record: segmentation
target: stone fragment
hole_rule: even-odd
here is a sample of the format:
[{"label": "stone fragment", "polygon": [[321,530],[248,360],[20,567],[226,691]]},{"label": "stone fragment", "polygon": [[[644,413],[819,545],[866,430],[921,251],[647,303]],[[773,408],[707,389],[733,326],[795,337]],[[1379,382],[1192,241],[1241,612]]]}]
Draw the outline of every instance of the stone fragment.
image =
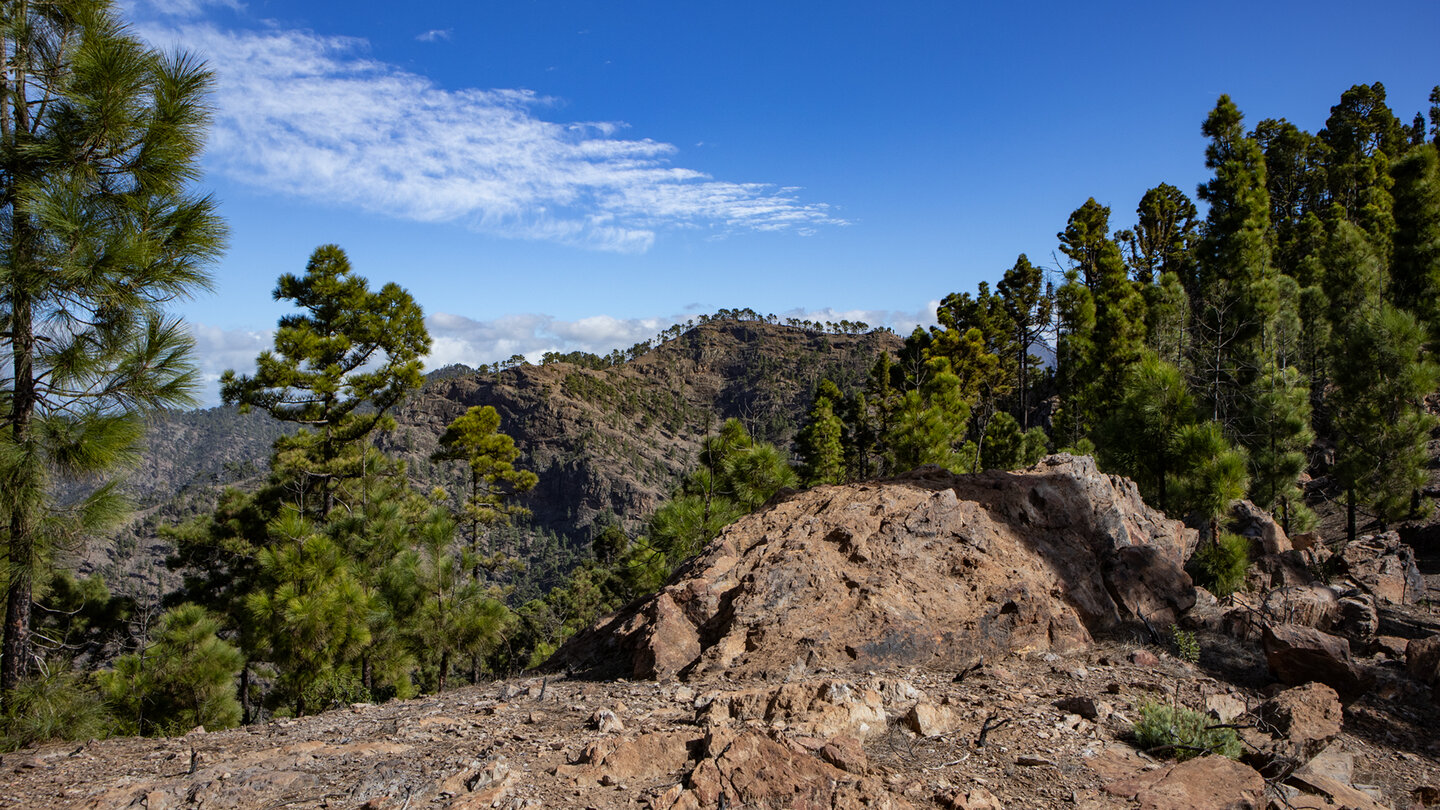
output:
[{"label": "stone fragment", "polygon": [[687,810],[720,807],[823,807],[835,810],[912,810],[913,806],[903,797],[894,795],[881,781],[852,775],[819,758],[796,752],[756,732],[713,728],[700,746],[698,762],[685,781],[686,790],[653,806],[665,810]]},{"label": "stone fragment", "polygon": [[904,721],[911,730],[923,737],[934,737],[949,733],[957,728],[959,723],[953,712],[946,707],[938,706],[922,701],[913,706],[905,715]]},{"label": "stone fragment", "polygon": [[1406,669],[1410,676],[1433,687],[1440,686],[1440,635],[1433,635],[1427,638],[1410,640],[1406,647],[1405,657]]},{"label": "stone fragment", "polygon": [[859,775],[866,773],[869,767],[869,761],[860,741],[850,735],[838,735],[825,743],[818,753],[821,759],[842,770]]},{"label": "stone fragment", "polygon": [[1224,808],[1228,810],[1262,810],[1265,806],[1265,783],[1260,774],[1250,767],[1221,756],[1206,756],[1162,768],[1156,777],[1130,797],[1141,810],[1193,810],[1197,808]]},{"label": "stone fragment", "polygon": [[645,782],[682,773],[702,740],[698,734],[682,731],[670,732],[654,732],[616,743],[609,740],[593,743],[582,753],[581,759],[600,780],[608,779],[615,784],[623,782]]},{"label": "stone fragment", "polygon": [[1409,640],[1404,638],[1386,635],[1378,635],[1371,644],[1369,649],[1370,655],[1384,655],[1392,660],[1404,662],[1406,656],[1406,651]]},{"label": "stone fragment", "polygon": [[1296,772],[1286,780],[1286,784],[1300,789],[1308,793],[1325,797],[1346,810],[1391,810],[1388,806],[1379,803],[1374,798],[1350,785],[1321,774]]},{"label": "stone fragment", "polygon": [[1259,705],[1253,712],[1259,728],[1277,738],[1289,742],[1291,754],[1299,762],[1305,762],[1320,752],[1340,733],[1343,722],[1343,710],[1336,691],[1323,683],[1311,682],[1282,692]]},{"label": "stone fragment", "polygon": [[645,625],[633,657],[632,676],[638,678],[669,679],[696,659],[701,651],[697,629],[669,593],[662,591],[644,611]]},{"label": "stone fragment", "polygon": [[1230,723],[1237,717],[1245,713],[1248,708],[1244,701],[1229,693],[1222,693],[1206,696],[1204,702],[1205,710],[1222,723]]},{"label": "stone fragment", "polygon": [[1160,660],[1151,652],[1144,649],[1137,649],[1128,656],[1129,661],[1137,666],[1148,668],[1158,666]]},{"label": "stone fragment", "polygon": [[1374,686],[1374,677],[1351,661],[1348,643],[1343,639],[1311,628],[1294,625],[1266,626],[1262,637],[1267,663],[1273,676],[1282,683],[1297,686],[1314,680],[1332,687],[1343,701],[1354,700]]},{"label": "stone fragment", "polygon": [[966,790],[957,790],[945,792],[936,796],[933,801],[944,810],[1004,810],[1004,805],[995,795],[985,788],[976,786]]},{"label": "stone fragment", "polygon": [[1265,555],[1279,554],[1292,550],[1292,542],[1283,529],[1273,518],[1270,513],[1247,500],[1240,500],[1233,503],[1230,512],[1231,525],[1237,533],[1254,541]]},{"label": "stone fragment", "polygon": [[1339,553],[1346,575],[1375,597],[1378,602],[1388,604],[1413,604],[1425,595],[1425,584],[1417,566],[1413,549],[1402,542],[1396,532],[1390,531],[1382,534],[1362,537],[1344,546]]},{"label": "stone fragment", "polygon": [[1077,715],[1091,721],[1095,721],[1100,718],[1100,710],[1095,701],[1087,696],[1072,696],[1055,701],[1054,705],[1061,710],[1068,713]]},{"label": "stone fragment", "polygon": [[1333,632],[1350,640],[1354,649],[1365,650],[1376,637],[1379,627],[1379,618],[1375,603],[1375,599],[1368,594],[1356,594],[1340,598],[1338,602],[1339,613]]},{"label": "stone fragment", "polygon": [[624,730],[624,724],[612,710],[602,708],[597,710],[591,715],[590,720],[592,727],[603,733],[617,733]]}]

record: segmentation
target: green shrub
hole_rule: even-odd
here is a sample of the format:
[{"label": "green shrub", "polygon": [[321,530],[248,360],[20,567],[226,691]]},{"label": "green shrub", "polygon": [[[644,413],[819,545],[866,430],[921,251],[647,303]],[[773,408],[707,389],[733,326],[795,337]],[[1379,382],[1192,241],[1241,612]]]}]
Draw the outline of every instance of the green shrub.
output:
[{"label": "green shrub", "polygon": [[1219,597],[1229,596],[1242,586],[1249,563],[1249,541],[1245,538],[1228,533],[1221,536],[1218,543],[1202,542],[1190,562],[1188,569],[1197,584]]},{"label": "green shrub", "polygon": [[1191,664],[1198,664],[1200,657],[1200,645],[1195,633],[1191,631],[1182,630],[1178,626],[1171,624],[1172,640],[1178,657]]},{"label": "green shrub", "polygon": [[1218,754],[1234,759],[1240,756],[1242,749],[1235,731],[1229,728],[1211,728],[1211,719],[1199,712],[1182,707],[1174,707],[1160,703],[1148,702],[1140,707],[1141,719],[1134,725],[1133,732],[1139,747],[1148,752],[1171,755],[1180,761],[1208,754]]},{"label": "green shrub", "polygon": [[20,683],[7,702],[5,714],[0,719],[0,751],[10,751],[48,741],[82,739],[108,736],[111,728],[111,718],[95,685],[87,677],[68,671],[57,671],[52,674],[28,679]]},{"label": "green shrub", "polygon": [[141,652],[118,657],[112,669],[99,673],[101,687],[113,707],[122,731],[134,734],[180,733],[200,725],[212,730],[234,727],[242,720],[235,682],[243,664],[243,656],[234,646],[218,638],[219,622],[200,606],[187,603],[169,610],[160,618],[155,641]]}]

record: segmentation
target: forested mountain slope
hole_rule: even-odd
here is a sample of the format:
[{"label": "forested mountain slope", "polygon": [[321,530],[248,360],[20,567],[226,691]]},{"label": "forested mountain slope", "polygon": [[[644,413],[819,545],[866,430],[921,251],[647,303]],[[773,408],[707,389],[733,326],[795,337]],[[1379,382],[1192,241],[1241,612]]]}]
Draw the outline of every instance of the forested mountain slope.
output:
[{"label": "forested mountain slope", "polygon": [[[835,334],[761,320],[711,319],[628,362],[596,369],[564,362],[514,366],[494,373],[452,366],[431,374],[424,387],[396,410],[397,429],[377,439],[383,450],[408,461],[411,478],[426,489],[437,483],[453,490],[463,477],[463,465],[429,460],[446,425],[472,405],[493,405],[502,417],[501,430],[513,436],[523,455],[519,465],[538,473],[539,485],[523,499],[534,518],[521,532],[543,530],[572,547],[589,541],[596,519],[634,524],[643,519],[694,464],[701,439],[729,418],[740,418],[757,438],[787,447],[802,424],[817,382],[826,377],[846,389],[859,386],[881,353],[898,351],[902,342],[891,333]],[[149,446],[128,486],[142,508],[138,521],[121,533],[118,544],[93,543],[80,569],[105,571],[112,583],[124,578],[147,580],[165,546],[154,538],[158,522],[171,523],[212,508],[220,487],[253,485],[266,469],[272,443],[286,428],[263,414],[221,408],[160,415],[150,433]]]}]

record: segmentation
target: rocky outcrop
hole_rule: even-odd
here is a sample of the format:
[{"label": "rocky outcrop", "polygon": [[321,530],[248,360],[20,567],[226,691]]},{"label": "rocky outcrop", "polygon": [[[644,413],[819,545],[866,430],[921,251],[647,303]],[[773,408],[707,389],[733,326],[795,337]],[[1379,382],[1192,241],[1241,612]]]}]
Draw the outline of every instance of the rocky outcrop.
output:
[{"label": "rocky outcrop", "polygon": [[1352,659],[1349,646],[1345,639],[1298,625],[1266,626],[1262,638],[1266,660],[1272,675],[1283,684],[1300,685],[1315,681],[1331,687],[1345,701],[1356,699],[1374,684],[1374,676]]},{"label": "rocky outcrop", "polygon": [[1361,537],[1345,545],[1339,553],[1344,575],[1366,593],[1373,595],[1376,601],[1386,604],[1412,604],[1425,596],[1425,584],[1417,566],[1414,551],[1400,540],[1399,535],[1394,531],[1381,534]]},{"label": "rocky outcrop", "polygon": [[1166,627],[1194,604],[1194,589],[1182,566],[1196,542],[1197,533],[1145,506],[1131,481],[1102,474],[1087,457],[1051,456],[1027,471],[957,476],[932,467],[879,483],[818,488],[791,496],[732,525],[663,590],[567,643],[547,666],[603,675],[662,679],[721,673],[734,677],[757,677],[819,669],[863,670],[884,666],[957,667],[985,654],[1015,650],[1073,650],[1125,625]]}]

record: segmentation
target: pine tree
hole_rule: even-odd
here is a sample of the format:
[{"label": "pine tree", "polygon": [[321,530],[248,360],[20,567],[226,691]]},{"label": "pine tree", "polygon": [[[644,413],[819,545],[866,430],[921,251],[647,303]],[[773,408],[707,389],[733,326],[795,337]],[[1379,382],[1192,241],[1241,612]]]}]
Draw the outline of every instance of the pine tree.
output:
[{"label": "pine tree", "polygon": [[[1075,382],[1082,381],[1075,397],[1091,414],[1082,420],[1086,424],[1094,422],[1094,414],[1104,410],[1118,389],[1129,366],[1139,360],[1144,347],[1145,327],[1144,299],[1134,283],[1130,280],[1118,244],[1107,235],[1110,210],[1091,198],[1070,215],[1065,231],[1060,233],[1061,250],[1076,263],[1075,269],[1084,281],[1089,301],[1093,306],[1093,327],[1087,331],[1088,356],[1073,369]],[[1065,298],[1061,305],[1082,305],[1077,290]]]},{"label": "pine tree", "polygon": [[232,727],[241,720],[241,707],[237,700],[235,680],[244,662],[240,650],[218,637],[219,623],[200,606],[186,603],[168,611],[161,618],[155,640],[141,651],[118,658],[112,670],[101,672],[101,687],[126,730],[138,733],[183,733],[200,725],[211,731]]},{"label": "pine tree", "polygon": [[1315,437],[1310,422],[1309,390],[1300,371],[1294,367],[1281,367],[1273,363],[1266,366],[1257,380],[1244,419],[1247,429],[1251,482],[1249,496],[1254,503],[1277,514],[1287,532],[1295,525],[1311,521],[1297,483],[1307,465],[1306,451]]},{"label": "pine tree", "polygon": [[842,421],[835,413],[831,398],[823,393],[817,394],[808,416],[807,423],[797,436],[796,443],[797,455],[801,461],[800,474],[801,482],[806,486],[843,483],[845,473],[845,465],[843,437],[844,427]]},{"label": "pine tree", "polygon": [[1204,384],[1202,394],[1213,418],[1227,425],[1236,413],[1239,386],[1253,378],[1265,360],[1259,344],[1279,302],[1270,244],[1270,208],[1263,155],[1258,143],[1244,135],[1242,114],[1228,96],[1222,96],[1204,124],[1203,133],[1211,139],[1206,151],[1206,166],[1215,172],[1214,177],[1199,189],[1200,197],[1210,205],[1199,250],[1199,280],[1198,284],[1195,365]]},{"label": "pine tree", "polygon": [[258,551],[259,586],[246,596],[250,619],[258,626],[259,651],[280,667],[280,694],[292,702],[296,716],[327,707],[314,705],[321,701],[328,685],[351,678],[360,681],[356,666],[370,639],[370,614],[376,607],[375,600],[364,592],[351,560],[335,542],[295,509],[288,509],[269,526],[271,545]]},{"label": "pine tree", "polygon": [[441,510],[431,515],[419,529],[417,548],[408,552],[399,564],[414,593],[414,608],[406,616],[404,630],[416,657],[426,662],[435,674],[435,692],[446,691],[452,658],[463,653],[478,658],[497,642],[512,619],[509,609],[467,574],[475,563],[468,554],[454,554],[455,523]]},{"label": "pine tree", "polygon": [[1062,446],[1074,446],[1086,439],[1094,425],[1097,410],[1093,400],[1095,391],[1089,371],[1097,360],[1095,342],[1095,299],[1089,288],[1080,282],[1078,272],[1073,268],[1065,273],[1065,282],[1056,292],[1057,332],[1057,367],[1056,372],[1060,401],[1059,412],[1054,416],[1055,444]]},{"label": "pine tree", "polygon": [[1192,516],[1208,523],[1211,529],[1210,543],[1217,546],[1220,541],[1219,518],[1228,511],[1232,502],[1244,496],[1248,487],[1247,456],[1243,449],[1235,447],[1226,439],[1221,425],[1212,420],[1179,427],[1173,440],[1178,461],[1175,483],[1175,513]]},{"label": "pine tree", "polygon": [[212,201],[188,190],[198,173],[211,76],[201,63],[184,54],[161,55],[127,33],[104,0],[8,4],[0,17],[5,91],[0,107],[0,344],[8,371],[0,382],[0,516],[5,528],[8,569],[0,685],[0,701],[7,701],[35,659],[30,635],[32,583],[53,543],[105,525],[118,517],[124,507],[113,486],[104,483],[83,503],[57,512],[49,493],[53,476],[104,476],[135,453],[140,434],[139,412],[190,403],[194,383],[186,331],[162,310],[166,303],[209,285],[205,269],[222,251],[225,233]]},{"label": "pine tree", "polygon": [[1265,119],[1257,125],[1252,137],[1261,148],[1266,169],[1266,188],[1270,203],[1270,220],[1275,242],[1273,260],[1279,271],[1298,278],[1297,265],[1304,252],[1304,245],[1300,238],[1306,216],[1323,211],[1327,193],[1325,165],[1330,148],[1321,140],[1284,119]]},{"label": "pine tree", "polygon": [[534,472],[515,468],[515,463],[521,455],[512,437],[499,431],[500,417],[494,406],[473,406],[449,424],[439,440],[439,447],[432,460],[457,460],[466,462],[470,471],[469,490],[458,515],[470,527],[469,550],[472,555],[478,555],[476,573],[478,578],[478,567],[496,568],[502,561],[495,557],[499,550],[481,548],[485,533],[492,527],[509,524],[514,518],[529,515],[529,510],[515,503],[515,496],[532,490],[539,481]]},{"label": "pine tree", "polygon": [[1394,253],[1391,268],[1391,299],[1395,305],[1410,312],[1427,324],[1431,332],[1431,343],[1440,349],[1440,148],[1433,144],[1421,144],[1393,164],[1395,215]]},{"label": "pine tree", "polygon": [[1031,347],[1035,345],[1050,327],[1053,315],[1054,297],[1053,291],[1043,281],[1041,269],[1031,264],[1023,252],[996,286],[1013,332],[1009,342],[1016,354],[1019,421],[1022,429],[1029,426],[1031,371],[1035,359],[1030,353]]},{"label": "pine tree", "polygon": [[925,464],[939,465],[955,472],[971,472],[978,461],[978,450],[967,451],[964,447],[970,411],[969,405],[962,396],[960,379],[950,370],[948,362],[942,357],[929,361],[927,380],[922,388],[906,392],[897,410],[886,442],[892,456],[890,467],[898,471],[909,470]]},{"label": "pine tree", "polygon": [[1334,398],[1337,451],[1336,475],[1347,491],[1347,536],[1353,541],[1357,533],[1357,513],[1362,502],[1383,525],[1409,514],[1416,491],[1426,482],[1427,442],[1435,421],[1424,409],[1424,397],[1440,387],[1440,367],[1424,353],[1425,334],[1413,316],[1385,301],[1357,313],[1340,327],[1335,363],[1336,392]]},{"label": "pine tree", "polygon": [[1193,202],[1176,187],[1163,183],[1146,191],[1137,207],[1137,225],[1127,240],[1131,250],[1131,264],[1134,268],[1136,280],[1146,287],[1152,285],[1166,273],[1173,273],[1183,282],[1193,284],[1194,270],[1194,243],[1198,236],[1197,210]]},{"label": "pine tree", "polygon": [[282,316],[275,337],[275,350],[260,353],[254,376],[225,371],[220,384],[225,404],[240,404],[242,411],[258,406],[277,419],[304,425],[305,429],[277,443],[277,453],[284,459],[302,494],[297,504],[303,513],[325,519],[335,505],[336,491],[343,481],[361,475],[364,441],[374,430],[394,427],[389,411],[421,383],[421,360],[431,346],[421,310],[409,294],[393,282],[372,293],[365,279],[353,274],[347,256],[337,245],[325,245],[313,251],[304,276],[281,275],[273,297],[294,302],[304,313]]},{"label": "pine tree", "polygon": [[1098,459],[1103,469],[1133,479],[1148,502],[1172,514],[1183,514],[1175,483],[1188,462],[1181,457],[1180,430],[1195,424],[1197,420],[1195,403],[1179,369],[1150,353],[1130,370],[1120,396],[1099,430]]},{"label": "pine tree", "polygon": [[1388,242],[1388,231],[1392,226],[1388,171],[1390,161],[1401,156],[1406,148],[1405,129],[1386,104],[1386,91],[1382,83],[1377,82],[1370,85],[1354,85],[1343,93],[1339,103],[1331,108],[1325,126],[1317,136],[1330,149],[1324,162],[1330,200],[1342,208],[1346,216],[1366,231],[1382,252],[1382,258],[1388,258],[1378,242]]},{"label": "pine tree", "polygon": [[781,452],[773,445],[755,441],[738,419],[728,419],[717,434],[707,437],[700,452],[699,467],[690,473],[675,496],[660,506],[648,521],[645,544],[664,557],[665,564],[657,566],[668,573],[684,560],[698,552],[726,526],[745,514],[758,508],[783,489],[797,485],[800,480]]}]

